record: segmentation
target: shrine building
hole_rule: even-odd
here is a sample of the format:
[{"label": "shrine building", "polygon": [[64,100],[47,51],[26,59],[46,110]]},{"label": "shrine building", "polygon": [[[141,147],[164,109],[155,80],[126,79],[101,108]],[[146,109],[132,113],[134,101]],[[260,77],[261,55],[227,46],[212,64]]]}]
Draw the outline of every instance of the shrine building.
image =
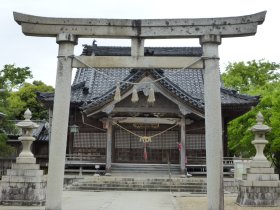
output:
[{"label": "shrine building", "polygon": [[[111,171],[112,164],[117,163],[152,164],[179,164],[182,173],[184,173],[186,165],[204,160],[206,156],[205,137],[203,68],[199,69],[186,68],[178,69],[151,69],[113,68],[101,69],[88,67],[77,69],[71,89],[71,99],[69,123],[69,129],[67,144],[67,155],[106,165],[106,170]],[[223,157],[230,157],[227,142],[227,123],[245,113],[258,103],[258,97],[239,94],[235,91],[221,86],[223,138]],[[202,54],[202,48],[198,47],[145,47],[143,55],[154,56],[188,56],[200,58]],[[82,56],[130,56],[131,52],[130,47],[120,47],[98,46],[94,41],[92,45],[84,45]],[[53,100],[53,94],[41,93],[37,96],[50,109],[50,123],[51,119]],[[73,132],[70,128],[77,128],[78,132]]]}]

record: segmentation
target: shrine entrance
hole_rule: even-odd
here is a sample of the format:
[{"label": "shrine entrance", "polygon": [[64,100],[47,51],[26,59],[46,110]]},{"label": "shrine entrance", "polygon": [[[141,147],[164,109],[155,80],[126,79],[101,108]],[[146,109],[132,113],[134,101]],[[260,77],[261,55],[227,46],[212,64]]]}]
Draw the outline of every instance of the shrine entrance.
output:
[{"label": "shrine entrance", "polygon": [[[204,101],[206,140],[207,185],[208,209],[224,209],[223,167],[222,158],[223,151],[222,142],[221,89],[219,66],[219,55],[218,48],[223,38],[251,36],[256,34],[258,25],[262,24],[265,19],[266,12],[262,12],[245,16],[217,18],[179,19],[148,19],[144,20],[114,19],[105,19],[59,18],[39,17],[14,12],[14,17],[16,22],[22,26],[23,33],[29,36],[56,37],[56,41],[59,45],[57,71],[51,137],[47,186],[46,210],[62,210],[62,192],[63,188],[67,133],[69,116],[71,86],[72,68],[78,68],[87,67],[86,63],[90,66],[97,68],[136,68],[143,69],[166,68],[183,68],[187,65],[191,68],[204,68]],[[203,55],[199,61],[194,57],[185,57],[144,56],[144,39],[166,39],[168,38],[198,38],[202,47]],[[131,52],[129,56],[74,56],[74,48],[79,38],[95,38],[131,38]],[[107,145],[111,144],[112,134],[107,131]],[[111,154],[110,148],[107,147],[107,153]]]},{"label": "shrine entrance", "polygon": [[[169,163],[174,164],[179,164],[180,152],[178,148],[178,143],[180,142],[179,135],[180,137],[179,131],[168,131],[164,133],[153,138],[151,142],[146,143],[140,142],[138,137],[122,130],[118,128],[115,132],[115,138],[113,142],[114,148],[112,152],[112,162],[119,163],[148,163],[165,164]],[[146,131],[140,130],[131,130],[138,135],[143,136],[151,136],[155,135],[159,132],[150,130]]]}]

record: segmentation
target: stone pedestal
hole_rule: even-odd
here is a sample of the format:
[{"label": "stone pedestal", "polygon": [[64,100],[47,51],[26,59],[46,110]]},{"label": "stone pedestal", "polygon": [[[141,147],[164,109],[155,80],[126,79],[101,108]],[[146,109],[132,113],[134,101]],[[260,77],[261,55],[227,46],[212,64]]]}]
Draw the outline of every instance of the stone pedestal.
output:
[{"label": "stone pedestal", "polygon": [[7,171],[7,175],[2,177],[0,184],[0,200],[2,205],[12,205],[25,206],[44,205],[46,198],[46,176],[43,175],[43,171],[39,169],[39,165],[37,164],[16,163],[12,165],[12,168]]},{"label": "stone pedestal", "polygon": [[12,164],[12,168],[7,171],[7,175],[2,177],[0,184],[0,201],[2,205],[14,205],[25,206],[44,205],[46,198],[46,176],[43,175],[43,170],[38,169],[40,168],[39,164],[36,164],[36,160],[30,150],[30,147],[35,138],[32,137],[32,130],[38,126],[30,120],[32,115],[28,108],[24,115],[25,119],[16,125],[22,129],[22,136],[18,138],[20,139],[23,145],[23,149],[19,156],[16,160],[16,164]]},{"label": "stone pedestal", "polygon": [[280,206],[280,186],[279,175],[274,173],[274,169],[271,164],[266,158],[263,153],[263,149],[268,142],[265,139],[265,133],[271,129],[267,126],[262,124],[263,122],[263,117],[260,112],[257,117],[257,124],[251,129],[255,134],[255,140],[252,142],[256,148],[257,153],[250,164],[250,168],[247,168],[247,173],[243,175],[242,179],[239,184],[239,189],[238,196],[236,202],[238,205],[245,206],[266,207],[273,206]]},{"label": "stone pedestal", "polygon": [[264,206],[279,206],[280,202],[279,197],[280,199],[280,186],[279,175],[274,173],[274,168],[271,167],[271,163],[267,161],[262,162],[252,161],[249,168],[247,170],[247,174],[243,174],[243,180],[240,181],[239,186],[239,190],[237,199],[236,203],[242,206],[257,206],[255,207]]}]

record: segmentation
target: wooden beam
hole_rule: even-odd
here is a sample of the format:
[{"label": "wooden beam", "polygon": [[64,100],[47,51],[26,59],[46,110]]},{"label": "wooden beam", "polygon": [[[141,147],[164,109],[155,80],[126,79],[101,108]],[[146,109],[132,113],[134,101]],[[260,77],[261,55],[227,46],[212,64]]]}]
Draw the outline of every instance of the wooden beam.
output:
[{"label": "wooden beam", "polygon": [[151,68],[183,68],[189,66],[188,68],[203,69],[203,61],[198,57],[162,57],[152,56],[148,57],[144,56],[139,57],[127,56],[76,56],[73,60],[72,67],[75,68],[87,67],[104,68],[144,68],[142,69]]},{"label": "wooden beam", "polygon": [[114,121],[116,121],[120,123],[135,123],[152,124],[174,124],[180,121],[180,118],[162,118],[144,117],[115,117],[111,119]]},{"label": "wooden beam", "polygon": [[198,38],[203,35],[208,34],[214,34],[219,35],[222,37],[233,37],[254,35],[257,30],[257,25],[262,24],[265,18],[266,11],[254,14],[242,16],[231,17],[209,18],[183,19],[133,19],[105,19],[83,18],[61,18],[43,17],[30,15],[14,12],[14,18],[17,23],[21,25],[23,33],[30,36],[36,36],[55,37],[61,33],[67,33],[81,37],[89,38],[93,37],[108,38],[128,38],[130,39],[134,37],[143,38]]},{"label": "wooden beam", "polygon": [[113,113],[122,113],[120,112],[129,113],[166,113],[181,114],[179,110],[177,109],[171,108],[153,107],[145,108],[147,107],[116,107],[113,109]]}]

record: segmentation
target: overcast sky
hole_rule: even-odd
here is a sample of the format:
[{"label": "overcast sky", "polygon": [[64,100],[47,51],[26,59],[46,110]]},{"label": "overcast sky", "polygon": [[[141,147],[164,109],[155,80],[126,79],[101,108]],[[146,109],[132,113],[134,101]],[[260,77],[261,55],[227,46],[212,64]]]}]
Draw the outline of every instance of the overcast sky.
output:
[{"label": "overcast sky", "polygon": [[[222,44],[219,48],[221,69],[222,72],[228,62],[243,61],[264,59],[280,63],[279,51],[280,49],[280,12],[277,0],[246,0],[234,0],[230,1],[222,0],[202,0],[198,1],[178,0],[86,0],[0,0],[0,17],[1,35],[0,65],[1,69],[6,64],[15,64],[20,67],[30,66],[35,80],[41,80],[47,84],[55,86],[56,66],[56,59],[58,47],[54,38],[30,37],[24,35],[21,31],[21,27],[14,21],[12,11],[33,15],[51,17],[102,18],[146,19],[183,18],[218,17],[236,16],[252,14],[266,10],[267,12],[266,19],[264,23],[258,27],[258,33],[254,36],[239,38],[228,38],[222,40]],[[198,39],[193,40],[169,40],[145,41],[145,46],[199,46]],[[130,40],[101,40],[97,39],[97,44],[100,45],[126,46],[130,44]],[[79,55],[82,51],[82,44],[91,44],[93,39],[79,39],[79,43],[75,48],[75,55]]]}]

